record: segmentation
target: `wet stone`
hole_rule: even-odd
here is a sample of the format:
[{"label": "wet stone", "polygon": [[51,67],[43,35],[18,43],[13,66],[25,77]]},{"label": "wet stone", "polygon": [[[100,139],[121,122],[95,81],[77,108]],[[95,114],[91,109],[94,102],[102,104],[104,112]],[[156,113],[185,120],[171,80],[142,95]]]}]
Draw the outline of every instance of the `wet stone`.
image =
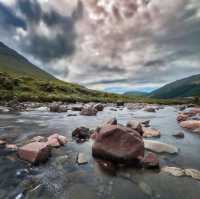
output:
[{"label": "wet stone", "polygon": [[77,162],[79,165],[83,165],[88,163],[88,161],[85,155],[86,154],[80,153],[78,153],[77,158]]}]

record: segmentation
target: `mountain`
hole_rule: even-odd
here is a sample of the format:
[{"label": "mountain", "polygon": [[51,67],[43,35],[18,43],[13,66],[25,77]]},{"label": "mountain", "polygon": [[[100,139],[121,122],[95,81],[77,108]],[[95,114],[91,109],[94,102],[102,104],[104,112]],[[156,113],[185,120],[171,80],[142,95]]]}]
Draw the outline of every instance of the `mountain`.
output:
[{"label": "mountain", "polygon": [[125,92],[124,95],[131,96],[136,96],[140,97],[141,95],[141,97],[146,96],[149,94],[145,92],[135,91],[127,91],[129,92]]},{"label": "mountain", "polygon": [[170,83],[159,89],[156,90],[150,94],[150,97],[154,98],[167,99],[174,98],[187,97],[200,96],[200,74],[192,76]]},{"label": "mountain", "polygon": [[53,76],[42,70],[37,67],[31,63],[25,58],[21,55],[1,42],[0,43],[0,72],[5,72],[14,75],[19,75],[26,76],[26,75],[34,77],[38,79],[46,79],[50,80],[51,79],[55,79]]},{"label": "mountain", "polygon": [[20,101],[26,101],[49,102],[53,101],[82,102],[89,102],[93,101],[104,102],[129,101],[131,101],[134,99],[129,97],[115,94],[108,94],[108,93],[91,90],[77,84],[70,83],[59,80],[54,77],[48,73],[40,69],[36,66],[31,63],[24,57],[14,50],[8,47],[4,44],[0,42],[0,101],[8,101],[14,99]]}]

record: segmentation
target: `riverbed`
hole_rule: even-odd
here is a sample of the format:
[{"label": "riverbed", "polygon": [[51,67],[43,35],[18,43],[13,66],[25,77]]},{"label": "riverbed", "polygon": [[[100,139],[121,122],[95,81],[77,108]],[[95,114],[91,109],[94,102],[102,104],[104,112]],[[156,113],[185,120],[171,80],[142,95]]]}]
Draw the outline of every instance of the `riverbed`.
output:
[{"label": "riverbed", "polygon": [[[74,141],[71,136],[72,131],[78,127],[84,126],[93,129],[114,117],[116,117],[119,123],[125,124],[131,119],[136,119],[141,121],[150,120],[151,127],[160,130],[161,134],[160,138],[153,139],[176,146],[179,151],[177,155],[161,154],[158,155],[161,166],[174,166],[182,168],[191,168],[200,170],[200,135],[186,131],[179,126],[176,120],[178,108],[171,106],[166,106],[154,113],[145,112],[141,109],[132,109],[130,110],[125,107],[117,108],[114,110],[109,105],[102,112],[98,112],[97,116],[81,116],[78,112],[56,113],[49,112],[44,109],[36,109],[31,111],[15,113],[0,113],[0,137],[5,139],[11,143],[19,144],[37,135],[43,135],[47,136],[54,133],[59,133],[67,137],[69,141],[65,146],[58,149],[53,149],[51,158],[47,163],[37,166],[32,166],[25,162],[18,159],[15,152],[9,151],[4,149],[0,149],[0,174],[1,178],[0,185],[0,199],[19,199],[23,198],[30,199],[49,199],[53,198],[62,199],[81,199],[85,198],[90,199],[157,199],[199,199],[200,195],[200,182],[188,177],[176,177],[158,171],[133,168],[122,168],[112,172],[108,172],[102,169],[96,160],[92,157],[91,152],[92,140],[79,144]],[[76,157],[79,152],[83,153],[88,160],[88,164],[80,165],[76,164]],[[185,139],[177,139],[171,135],[184,131]]]}]

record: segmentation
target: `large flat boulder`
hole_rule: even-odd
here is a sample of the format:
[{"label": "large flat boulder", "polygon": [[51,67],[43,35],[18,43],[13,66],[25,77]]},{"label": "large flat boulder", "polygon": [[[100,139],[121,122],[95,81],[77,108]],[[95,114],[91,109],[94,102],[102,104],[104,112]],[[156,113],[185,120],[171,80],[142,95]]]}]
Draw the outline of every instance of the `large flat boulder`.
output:
[{"label": "large flat boulder", "polygon": [[200,120],[187,120],[189,121],[184,121],[180,123],[180,125],[182,128],[191,129],[192,130],[200,128]]},{"label": "large flat boulder", "polygon": [[18,149],[18,155],[20,158],[21,159],[25,160],[31,163],[35,164],[39,163],[44,162],[48,159],[50,155],[50,151],[46,143],[40,142],[33,142],[29,144],[23,146]]},{"label": "large flat boulder", "polygon": [[151,140],[144,140],[144,145],[145,149],[158,153],[167,153],[174,154],[178,153],[178,149],[175,146],[160,142]]},{"label": "large flat boulder", "polygon": [[100,158],[117,163],[133,163],[143,158],[144,156],[144,145],[142,136],[136,131],[130,128],[120,125],[112,125],[108,124],[104,126],[96,133],[96,136],[95,141],[92,147],[92,152],[94,157]]}]

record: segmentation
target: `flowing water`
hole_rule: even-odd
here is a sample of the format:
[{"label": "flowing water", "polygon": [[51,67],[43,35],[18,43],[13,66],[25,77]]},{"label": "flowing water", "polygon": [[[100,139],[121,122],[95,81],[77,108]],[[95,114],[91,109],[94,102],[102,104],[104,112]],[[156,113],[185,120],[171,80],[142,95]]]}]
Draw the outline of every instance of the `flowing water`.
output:
[{"label": "flowing water", "polygon": [[[135,118],[141,120],[151,120],[151,127],[161,130],[162,137],[156,139],[174,145],[179,148],[179,153],[176,155],[163,154],[159,155],[161,166],[174,166],[184,168],[191,168],[200,170],[200,136],[183,130],[178,125],[176,121],[177,108],[167,106],[155,113],[148,113],[141,110],[129,110],[125,108],[112,111],[108,106],[103,112],[99,112],[97,116],[76,116],[68,117],[68,113],[52,113],[38,110],[13,114],[4,113],[0,115],[0,137],[5,138],[11,143],[15,143],[20,144],[26,140],[38,135],[48,135],[57,132],[66,136],[71,141],[65,146],[58,149],[53,149],[51,158],[47,163],[36,167],[30,165],[25,162],[18,159],[16,153],[0,149],[0,199],[19,199],[23,198],[30,199],[84,199],[134,199],[200,199],[200,182],[188,177],[174,177],[162,172],[131,168],[121,169],[115,173],[109,172],[105,172],[92,157],[91,152],[92,140],[79,145],[71,139],[71,133],[76,127],[85,126],[91,128],[95,128],[113,117],[117,118],[119,123],[125,124],[131,119]],[[78,151],[84,153],[88,160],[88,164],[80,165],[75,164]],[[175,139],[172,135],[181,131],[185,133],[185,139]]]}]

